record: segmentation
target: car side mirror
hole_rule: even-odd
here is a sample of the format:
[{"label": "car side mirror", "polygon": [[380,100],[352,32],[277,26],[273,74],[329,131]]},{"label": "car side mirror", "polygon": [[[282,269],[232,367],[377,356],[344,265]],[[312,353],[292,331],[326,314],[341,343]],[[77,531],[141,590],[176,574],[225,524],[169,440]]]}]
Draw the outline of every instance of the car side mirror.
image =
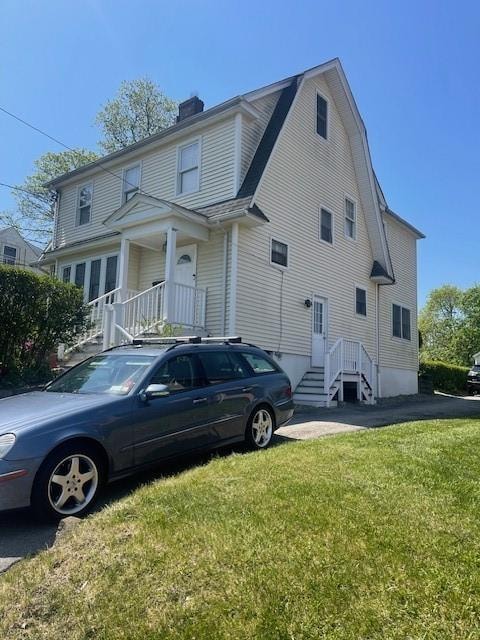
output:
[{"label": "car side mirror", "polygon": [[170,394],[169,390],[167,386],[163,384],[149,384],[146,389],[141,392],[140,396],[143,401],[148,401],[146,400],[169,396]]}]

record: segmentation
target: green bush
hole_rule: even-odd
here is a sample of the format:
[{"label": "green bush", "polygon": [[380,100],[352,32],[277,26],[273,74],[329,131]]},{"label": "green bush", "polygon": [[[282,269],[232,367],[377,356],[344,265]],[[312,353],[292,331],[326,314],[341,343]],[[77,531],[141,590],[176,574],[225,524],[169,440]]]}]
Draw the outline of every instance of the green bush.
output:
[{"label": "green bush", "polygon": [[468,368],[439,361],[426,360],[421,362],[419,372],[421,376],[428,376],[432,379],[434,388],[441,391],[448,392],[453,392],[464,391],[466,387]]},{"label": "green bush", "polygon": [[48,378],[48,357],[59,343],[71,344],[77,332],[83,331],[87,324],[87,310],[84,304],[82,291],[74,285],[64,283],[53,277],[40,275],[27,270],[4,266],[0,266],[0,380],[19,379],[34,381]]}]

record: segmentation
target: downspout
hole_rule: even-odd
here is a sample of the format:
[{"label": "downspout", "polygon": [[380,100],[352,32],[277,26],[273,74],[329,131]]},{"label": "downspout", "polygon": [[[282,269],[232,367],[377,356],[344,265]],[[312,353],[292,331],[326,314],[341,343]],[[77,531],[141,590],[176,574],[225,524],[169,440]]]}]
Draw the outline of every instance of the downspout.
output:
[{"label": "downspout", "polygon": [[222,335],[226,335],[226,318],[227,296],[227,275],[228,265],[227,261],[228,257],[228,233],[225,229],[224,233],[223,252],[223,274],[222,283],[223,299],[222,306],[221,329]]},{"label": "downspout", "polygon": [[380,284],[376,282],[376,352],[377,356],[376,377],[376,392],[377,398],[380,397],[381,389],[380,361],[380,309],[379,305],[380,295]]}]

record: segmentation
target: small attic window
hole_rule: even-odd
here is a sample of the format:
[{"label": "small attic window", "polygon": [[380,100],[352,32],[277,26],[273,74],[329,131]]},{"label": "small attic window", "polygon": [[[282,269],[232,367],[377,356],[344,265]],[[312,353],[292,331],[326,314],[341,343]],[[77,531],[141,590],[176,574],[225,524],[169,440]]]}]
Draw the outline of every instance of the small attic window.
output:
[{"label": "small attic window", "polygon": [[327,126],[328,106],[327,102],[321,95],[317,94],[316,109],[316,129],[318,134],[325,139],[327,139]]}]

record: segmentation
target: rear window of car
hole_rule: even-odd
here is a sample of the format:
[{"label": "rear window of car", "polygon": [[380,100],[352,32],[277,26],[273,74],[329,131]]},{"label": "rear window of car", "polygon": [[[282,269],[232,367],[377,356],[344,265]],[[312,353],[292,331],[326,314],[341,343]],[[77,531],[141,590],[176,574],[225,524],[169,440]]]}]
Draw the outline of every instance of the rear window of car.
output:
[{"label": "rear window of car", "polygon": [[232,380],[244,378],[249,375],[248,371],[244,364],[236,355],[225,351],[198,352],[199,359],[203,367],[208,384],[218,384]]},{"label": "rear window of car", "polygon": [[265,374],[269,373],[278,372],[279,370],[274,364],[262,355],[253,353],[243,352],[242,355],[247,361],[250,366],[253,370],[255,374]]}]

